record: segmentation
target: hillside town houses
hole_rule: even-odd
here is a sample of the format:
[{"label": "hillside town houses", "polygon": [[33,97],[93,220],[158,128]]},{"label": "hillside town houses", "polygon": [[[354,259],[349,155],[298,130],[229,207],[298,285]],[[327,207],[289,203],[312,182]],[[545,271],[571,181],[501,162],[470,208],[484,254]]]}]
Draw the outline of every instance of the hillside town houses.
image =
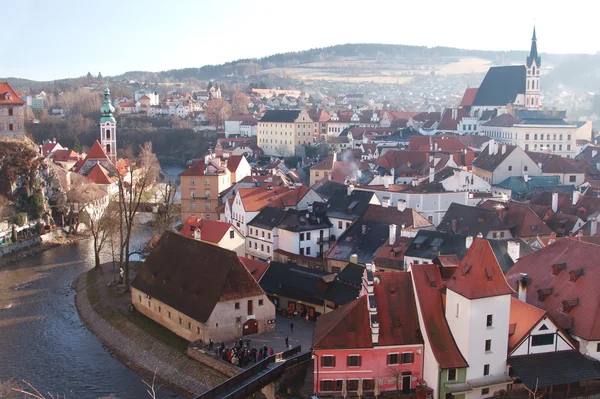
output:
[{"label": "hillside town houses", "polygon": [[[279,330],[280,323],[305,322],[311,327],[310,346],[298,349],[312,358],[306,379],[314,397],[328,398],[384,396],[429,399],[463,399],[507,397],[560,397],[597,395],[600,391],[600,265],[596,260],[600,253],[600,148],[592,144],[596,134],[591,120],[571,121],[565,110],[544,107],[543,68],[535,27],[525,65],[491,66],[478,87],[468,87],[454,105],[439,109],[427,104],[412,110],[377,107],[376,96],[350,92],[337,97],[291,89],[251,87],[244,94],[251,100],[247,112],[229,115],[217,130],[206,155],[189,161],[179,176],[180,226],[157,237],[132,284],[131,300],[136,310],[195,346],[265,336]],[[154,90],[140,89],[113,105],[108,88],[104,92],[99,138],[86,153],[78,153],[52,140],[40,145],[40,153],[68,175],[78,173],[101,190],[99,207],[117,192],[118,174],[132,165],[117,156],[117,111],[122,115],[175,116],[185,120],[203,114],[210,100],[232,101],[232,94],[214,82],[199,92],[170,91],[164,99]],[[24,107],[30,105],[6,83],[0,83],[0,138],[17,140],[24,135]]]}]

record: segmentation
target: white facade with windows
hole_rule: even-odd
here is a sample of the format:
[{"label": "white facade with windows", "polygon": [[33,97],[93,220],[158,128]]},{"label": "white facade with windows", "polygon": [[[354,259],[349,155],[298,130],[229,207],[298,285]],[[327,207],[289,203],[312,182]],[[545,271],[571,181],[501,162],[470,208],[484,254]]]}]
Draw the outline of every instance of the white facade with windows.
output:
[{"label": "white facade with windows", "polygon": [[248,228],[248,233],[246,237],[246,256],[252,259],[267,260],[273,258],[273,251],[278,248],[278,241],[277,228],[273,228],[272,230],[250,226]]},{"label": "white facade with windows", "polygon": [[[319,240],[321,237],[328,238],[331,234],[331,228],[318,228],[314,230],[310,230],[298,232],[289,231],[281,228],[277,228],[279,237],[279,249],[288,252],[303,256],[312,257],[318,257],[321,251],[321,245],[319,245]],[[329,243],[325,243],[323,246],[323,253],[329,249]]]}]

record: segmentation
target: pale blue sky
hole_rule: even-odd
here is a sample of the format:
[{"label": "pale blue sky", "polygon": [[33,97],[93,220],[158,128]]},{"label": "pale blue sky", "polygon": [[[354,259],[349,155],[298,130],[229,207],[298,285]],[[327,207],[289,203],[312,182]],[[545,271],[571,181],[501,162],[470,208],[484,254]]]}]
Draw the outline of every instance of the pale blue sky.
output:
[{"label": "pale blue sky", "polygon": [[104,1],[82,0],[20,0],[1,5],[2,12],[11,14],[9,18],[3,18],[3,38],[1,46],[0,77],[17,77],[42,80],[81,76],[90,71],[94,74],[114,75],[133,70],[156,71],[221,63],[241,58],[266,56],[271,54],[353,42],[403,44],[497,50],[528,50],[534,19],[537,27],[538,47],[541,52],[566,53],[594,53],[600,50],[595,30],[597,7],[583,2],[506,0],[502,2],[463,0],[392,0],[388,1],[280,0],[143,0]]}]

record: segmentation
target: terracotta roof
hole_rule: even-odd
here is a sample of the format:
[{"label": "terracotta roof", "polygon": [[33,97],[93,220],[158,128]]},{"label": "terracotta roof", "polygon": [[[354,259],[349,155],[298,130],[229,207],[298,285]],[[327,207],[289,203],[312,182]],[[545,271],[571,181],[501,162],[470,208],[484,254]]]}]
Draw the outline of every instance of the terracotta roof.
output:
[{"label": "terracotta roof", "polygon": [[239,257],[239,258],[243,264],[254,278],[258,283],[269,267],[270,263],[252,259],[245,257]]},{"label": "terracotta roof", "polygon": [[140,267],[140,271],[130,285],[142,292],[161,301],[182,313],[202,323],[207,321],[218,302],[247,298],[265,294],[243,264],[235,252],[170,232],[165,232],[144,263]]},{"label": "terracotta roof", "polygon": [[76,161],[80,159],[80,154],[72,150],[66,149],[57,149],[59,150],[55,150],[53,154],[51,155],[51,159],[56,162],[61,162]]},{"label": "terracotta roof", "polygon": [[253,212],[261,210],[263,207],[268,206],[280,208],[292,207],[296,206],[300,201],[311,189],[306,186],[294,186],[294,190],[287,187],[273,187],[271,190],[265,187],[243,188],[238,190],[245,212]]},{"label": "terracotta roof", "polygon": [[101,145],[98,140],[96,140],[90,149],[86,157],[86,160],[108,160],[108,157],[105,151]]},{"label": "terracotta roof", "polygon": [[375,255],[372,262],[379,268],[404,270],[404,255],[409,246],[413,238],[400,236],[400,231],[398,231],[394,244],[390,245],[388,240],[379,250]]},{"label": "terracotta roof", "polygon": [[441,112],[421,112],[417,114],[412,116],[413,120],[421,122],[430,121],[436,122],[440,120],[441,118]]},{"label": "terracotta roof", "polygon": [[475,238],[472,244],[452,276],[446,283],[447,288],[455,292],[468,299],[474,299],[511,294],[514,292],[508,284],[492,249],[488,241],[480,238]]},{"label": "terracotta roof", "polygon": [[233,227],[233,225],[224,221],[208,219],[203,219],[190,216],[184,223],[180,234],[190,238],[194,238],[194,231],[199,228],[200,232],[200,239],[203,241],[209,242],[217,245],[223,238]]},{"label": "terracotta roof", "polygon": [[419,306],[421,310],[422,320],[425,327],[425,332],[427,336],[436,360],[442,369],[459,368],[469,366],[458,348],[445,318],[443,300],[441,291],[443,284],[439,269],[437,265],[429,264],[422,265],[413,265],[411,270]]},{"label": "terracotta roof", "polygon": [[109,176],[109,171],[99,164],[95,164],[90,170],[87,176],[88,181],[92,183],[101,184],[112,184],[115,180]]},{"label": "terracotta roof", "polygon": [[510,355],[510,350],[515,349],[518,344],[522,341],[544,316],[547,313],[543,310],[520,300],[514,297],[511,297],[510,316],[509,327],[510,325],[508,345]]},{"label": "terracotta roof", "polygon": [[244,157],[244,155],[230,155],[227,162],[227,167],[230,172],[236,172],[238,167],[240,163]]},{"label": "terracotta roof", "polygon": [[587,340],[600,340],[600,293],[598,289],[600,278],[600,267],[592,260],[600,258],[600,246],[590,243],[570,238],[560,238],[550,245],[520,259],[507,273],[507,279],[512,286],[516,288],[516,282],[522,273],[528,274],[530,280],[526,295],[527,303],[546,310],[561,327],[568,330],[572,334]]},{"label": "terracotta roof", "polygon": [[543,236],[552,234],[552,229],[545,224],[540,218],[535,211],[526,204],[515,202],[511,202],[505,203],[500,201],[488,200],[479,205],[482,208],[495,211],[503,222],[506,224],[514,237],[527,237],[540,235]]},{"label": "terracotta roof", "polygon": [[[415,345],[423,343],[418,321],[415,299],[410,274],[405,272],[396,273],[375,273],[375,277],[379,279],[379,283],[374,285],[374,295],[377,306],[377,313],[376,318],[380,325],[378,342],[378,346]],[[315,330],[313,348],[318,349],[344,349],[367,348],[373,347],[370,324],[370,317],[367,306],[367,294],[331,312],[319,317]]]},{"label": "terracotta roof", "polygon": [[417,169],[430,160],[430,153],[423,151],[399,151],[394,150],[386,152],[383,156],[376,159],[375,163],[379,166],[389,170],[393,168],[396,169],[403,165],[407,165],[412,169]]},{"label": "terracotta roof", "polygon": [[136,106],[135,102],[122,102],[116,105],[120,108],[126,108],[124,107],[130,108],[134,108]]},{"label": "terracotta roof", "polygon": [[58,147],[58,148],[62,148],[62,147],[59,143],[55,142],[49,142],[42,145],[42,155],[46,156],[50,154],[52,152]]},{"label": "terracotta roof", "polygon": [[[466,150],[470,152],[470,148],[457,138],[450,136],[412,136],[407,149],[414,151],[431,151],[432,146],[434,151],[448,152],[463,152]],[[453,129],[445,129],[449,131]]]},{"label": "terracotta roof", "polygon": [[[515,146],[504,144],[498,144],[498,151],[494,154],[490,155],[489,151],[490,145],[486,146],[486,147],[478,157],[474,160],[473,165],[481,169],[494,172],[504,161],[517,147]],[[501,150],[503,146],[507,147],[504,153]]]},{"label": "terracotta roof", "polygon": [[[25,104],[25,103],[8,83],[9,82],[0,82],[0,104],[8,104],[21,105]],[[7,95],[10,96],[10,99],[7,98]]]},{"label": "terracotta roof", "polygon": [[479,88],[467,88],[464,94],[460,103],[461,108],[462,107],[471,106],[473,103],[475,99],[478,89]]},{"label": "terracotta roof", "polygon": [[195,176],[216,175],[225,173],[225,168],[221,167],[219,159],[214,159],[210,160],[207,166],[204,159],[192,163],[185,171],[179,174],[182,176]]},{"label": "terracotta roof", "polygon": [[465,205],[457,203],[451,203],[437,227],[438,231],[465,235],[476,236],[481,233],[485,238],[490,231],[496,231],[509,230],[509,225],[500,219],[498,213],[492,210],[484,208]]},{"label": "terracotta roof", "polygon": [[460,109],[456,110],[456,116],[454,119],[453,109],[447,108],[444,113],[437,128],[439,130],[457,131],[458,126],[459,122],[464,118],[470,117],[469,113],[464,109]]}]

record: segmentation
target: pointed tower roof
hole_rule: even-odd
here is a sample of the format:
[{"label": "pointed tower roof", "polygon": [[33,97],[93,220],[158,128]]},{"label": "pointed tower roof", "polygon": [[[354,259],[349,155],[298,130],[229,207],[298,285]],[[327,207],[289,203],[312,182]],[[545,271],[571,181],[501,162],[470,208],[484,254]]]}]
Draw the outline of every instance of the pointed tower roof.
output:
[{"label": "pointed tower roof", "polygon": [[476,238],[451,277],[446,283],[447,288],[469,299],[476,299],[504,295],[509,295],[514,292],[507,282],[494,253],[488,241],[482,238]]},{"label": "pointed tower roof", "polygon": [[109,160],[109,159],[105,151],[99,142],[96,140],[90,149],[86,157],[86,160]]},{"label": "pointed tower roof", "polygon": [[87,176],[88,180],[93,183],[100,184],[112,184],[114,180],[110,178],[109,173],[104,167],[99,164],[95,164],[90,171]]},{"label": "pointed tower roof", "polygon": [[534,60],[538,68],[541,67],[541,57],[538,55],[537,46],[536,30],[534,25],[532,40],[530,53],[528,57],[527,58],[527,66],[528,68],[532,66]]},{"label": "pointed tower roof", "polygon": [[101,116],[100,123],[108,122],[117,123],[113,115],[115,109],[110,98],[110,91],[107,87],[104,91],[104,100],[103,104],[100,109],[102,113],[102,118]]}]

